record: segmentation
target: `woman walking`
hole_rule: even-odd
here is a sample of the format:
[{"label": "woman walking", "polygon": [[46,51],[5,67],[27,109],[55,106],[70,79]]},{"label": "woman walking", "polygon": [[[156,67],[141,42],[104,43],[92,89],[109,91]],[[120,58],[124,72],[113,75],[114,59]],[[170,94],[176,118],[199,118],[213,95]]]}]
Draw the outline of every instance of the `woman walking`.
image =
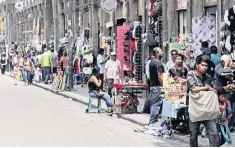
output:
[{"label": "woman walking", "polygon": [[29,59],[28,59],[26,55],[24,58],[24,68],[25,74],[24,75],[26,79],[25,84],[26,86],[27,84],[30,85],[32,84],[32,66],[33,66]]}]

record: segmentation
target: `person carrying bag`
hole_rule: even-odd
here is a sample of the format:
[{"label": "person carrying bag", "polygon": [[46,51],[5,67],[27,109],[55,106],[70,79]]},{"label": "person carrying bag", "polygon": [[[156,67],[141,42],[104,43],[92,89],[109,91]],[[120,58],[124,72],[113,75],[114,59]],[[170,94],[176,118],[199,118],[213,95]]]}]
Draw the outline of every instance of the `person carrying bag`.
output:
[{"label": "person carrying bag", "polygon": [[219,145],[219,140],[217,132],[216,121],[216,120],[219,116],[220,112],[217,92],[214,88],[210,87],[212,86],[212,79],[210,75],[206,74],[206,73],[208,66],[208,60],[204,59],[201,55],[197,58],[196,65],[196,71],[190,71],[188,74],[187,79],[187,83],[189,95],[189,119],[190,141],[190,146],[193,147],[198,147],[198,139],[199,129],[201,124],[205,124],[204,125],[209,136],[209,146],[212,147],[218,147]]}]

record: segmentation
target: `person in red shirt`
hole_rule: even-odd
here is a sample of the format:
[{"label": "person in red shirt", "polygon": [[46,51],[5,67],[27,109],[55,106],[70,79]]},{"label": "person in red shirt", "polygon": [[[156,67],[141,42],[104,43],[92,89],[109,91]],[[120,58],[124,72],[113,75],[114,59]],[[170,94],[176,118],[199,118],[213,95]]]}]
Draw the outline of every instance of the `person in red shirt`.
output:
[{"label": "person in red shirt", "polygon": [[64,76],[67,64],[67,52],[64,52],[64,53],[59,62],[61,65],[61,69],[63,72],[63,76]]}]

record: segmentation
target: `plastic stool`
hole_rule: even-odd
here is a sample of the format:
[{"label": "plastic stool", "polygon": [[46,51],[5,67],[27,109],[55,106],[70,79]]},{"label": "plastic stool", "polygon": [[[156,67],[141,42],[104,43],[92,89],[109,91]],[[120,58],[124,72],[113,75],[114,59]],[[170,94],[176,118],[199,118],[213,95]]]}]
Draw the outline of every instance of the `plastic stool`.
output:
[{"label": "plastic stool", "polygon": [[[101,99],[99,98],[93,97],[89,97],[88,109],[87,107],[86,111],[87,113],[91,113],[92,110],[97,110],[99,114],[100,113],[102,112],[101,103]],[[92,100],[94,99],[98,99],[98,102],[97,107],[92,107]]]},{"label": "plastic stool", "polygon": [[81,74],[75,74],[73,75],[74,85],[81,84],[82,82],[81,78],[82,80],[82,78]]}]

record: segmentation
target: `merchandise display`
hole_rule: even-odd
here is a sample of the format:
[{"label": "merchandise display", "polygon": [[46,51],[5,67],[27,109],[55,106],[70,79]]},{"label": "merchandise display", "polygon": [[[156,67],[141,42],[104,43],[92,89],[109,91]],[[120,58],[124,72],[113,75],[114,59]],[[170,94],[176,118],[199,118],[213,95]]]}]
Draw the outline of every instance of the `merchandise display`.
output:
[{"label": "merchandise display", "polygon": [[139,104],[139,97],[142,97],[140,96],[143,92],[143,90],[147,90],[148,88],[147,84],[137,83],[136,80],[132,79],[130,80],[125,82],[117,83],[113,83],[113,87],[115,90],[115,94],[113,97],[115,108],[116,113],[136,113],[137,111],[137,107]]},{"label": "merchandise display", "polygon": [[193,39],[194,41],[193,46],[192,46],[194,51],[195,57],[201,53],[200,49],[201,45],[200,47],[202,41],[208,41],[208,42],[210,46],[215,45],[216,45],[216,16],[212,15],[206,15],[208,16],[198,17],[194,17],[192,20],[192,27]]},{"label": "merchandise display", "polygon": [[170,77],[171,76],[167,73],[164,73],[163,76],[163,88],[167,102],[174,104],[186,104],[187,87],[187,84],[185,79],[178,79],[176,80]]}]

